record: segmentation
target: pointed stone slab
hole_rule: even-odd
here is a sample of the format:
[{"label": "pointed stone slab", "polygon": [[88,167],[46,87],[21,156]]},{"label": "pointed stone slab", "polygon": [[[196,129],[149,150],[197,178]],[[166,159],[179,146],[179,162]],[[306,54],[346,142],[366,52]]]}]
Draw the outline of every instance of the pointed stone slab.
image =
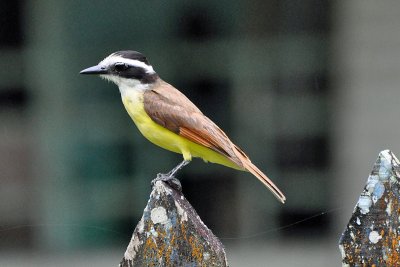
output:
[{"label": "pointed stone slab", "polygon": [[226,256],[223,245],[215,235],[207,228],[191,205],[179,190],[171,187],[166,183],[158,180],[154,185],[147,205],[144,211],[142,218],[136,227],[123,259],[120,264],[119,267],[143,266],[228,266]]},{"label": "pointed stone slab", "polygon": [[368,178],[367,183],[356,205],[351,218],[339,241],[339,247],[342,254],[342,266],[400,266],[400,207],[399,203],[400,197],[400,164],[398,160],[390,150],[385,150],[380,153],[371,173]]}]

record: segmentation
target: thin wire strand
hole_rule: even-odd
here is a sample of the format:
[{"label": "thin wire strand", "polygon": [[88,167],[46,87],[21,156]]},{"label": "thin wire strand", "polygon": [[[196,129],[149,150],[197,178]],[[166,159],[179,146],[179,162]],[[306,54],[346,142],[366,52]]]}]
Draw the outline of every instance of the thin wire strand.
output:
[{"label": "thin wire strand", "polygon": [[245,239],[249,239],[261,236],[269,233],[276,232],[290,228],[297,225],[313,219],[336,211],[339,210],[343,209],[343,207],[338,207],[332,209],[315,214],[311,216],[295,222],[282,226],[265,231],[259,232],[253,234],[237,237],[222,237],[219,239],[224,240],[232,240]]}]

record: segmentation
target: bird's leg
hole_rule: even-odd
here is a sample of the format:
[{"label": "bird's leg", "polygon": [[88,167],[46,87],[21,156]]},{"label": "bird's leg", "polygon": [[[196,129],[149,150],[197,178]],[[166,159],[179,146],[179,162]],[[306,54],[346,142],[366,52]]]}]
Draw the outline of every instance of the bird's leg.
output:
[{"label": "bird's leg", "polygon": [[170,177],[174,177],[177,172],[185,166],[190,163],[190,161],[184,160],[180,163],[169,172],[166,175]]},{"label": "bird's leg", "polygon": [[172,187],[178,190],[179,191],[181,191],[181,185],[180,181],[176,178],[175,179],[175,174],[181,169],[188,164],[189,164],[190,161],[186,160],[184,160],[180,163],[169,172],[165,174],[161,173],[158,173],[156,178],[151,182],[152,186],[154,186],[157,181],[162,181],[166,182]]}]

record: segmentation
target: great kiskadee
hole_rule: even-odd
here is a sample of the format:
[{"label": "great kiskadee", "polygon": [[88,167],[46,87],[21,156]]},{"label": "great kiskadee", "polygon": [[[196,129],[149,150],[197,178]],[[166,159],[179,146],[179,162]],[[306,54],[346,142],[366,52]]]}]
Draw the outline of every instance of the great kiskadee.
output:
[{"label": "great kiskadee", "polygon": [[80,74],[97,74],[107,80],[114,82],[119,88],[124,106],[139,130],[149,141],[163,148],[183,155],[183,161],[165,176],[171,177],[181,168],[190,162],[193,157],[199,157],[205,161],[219,164],[242,171],[248,171],[256,177],[284,204],[286,197],[271,180],[251,162],[249,158],[239,147],[235,145],[221,129],[207,117],[182,93],[171,85],[161,79],[143,54],[135,51],[118,51],[110,55],[95,66],[82,70]]}]

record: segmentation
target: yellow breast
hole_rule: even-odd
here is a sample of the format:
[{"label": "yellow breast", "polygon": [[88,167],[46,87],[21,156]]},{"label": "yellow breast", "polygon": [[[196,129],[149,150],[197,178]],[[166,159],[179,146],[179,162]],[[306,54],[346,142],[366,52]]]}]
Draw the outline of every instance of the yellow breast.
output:
[{"label": "yellow breast", "polygon": [[143,92],[133,90],[126,94],[122,95],[122,101],[128,113],[143,136],[156,145],[173,152],[182,154],[185,160],[191,160],[192,157],[199,157],[206,161],[224,165],[231,168],[240,169],[238,166],[224,156],[206,147],[197,144],[186,139],[154,122],[147,114],[144,109],[143,98]]}]

